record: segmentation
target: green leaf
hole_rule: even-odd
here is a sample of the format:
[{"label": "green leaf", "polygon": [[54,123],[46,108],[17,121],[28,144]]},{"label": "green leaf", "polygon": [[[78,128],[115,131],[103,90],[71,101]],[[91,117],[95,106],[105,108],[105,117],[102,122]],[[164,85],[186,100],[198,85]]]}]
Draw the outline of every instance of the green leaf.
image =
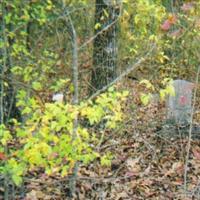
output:
[{"label": "green leaf", "polygon": [[64,177],[68,174],[69,166],[68,167],[67,165],[63,167],[61,171],[61,177]]},{"label": "green leaf", "polygon": [[140,97],[141,100],[144,106],[145,104],[145,106],[150,102],[151,96],[151,94],[146,94],[142,93]]},{"label": "green leaf", "polygon": [[33,89],[37,90],[41,90],[42,88],[42,87],[41,83],[37,82],[33,82],[32,85]]},{"label": "green leaf", "polygon": [[22,110],[22,114],[28,114],[32,112],[32,109],[30,107],[26,107]]},{"label": "green leaf", "polygon": [[100,162],[102,166],[111,166],[111,162],[112,156],[109,154],[107,154],[105,155],[100,158]]},{"label": "green leaf", "polygon": [[10,13],[9,13],[5,16],[5,20],[6,24],[9,24],[11,21],[12,14]]},{"label": "green leaf", "polygon": [[114,92],[114,87],[111,87],[107,90],[110,92]]},{"label": "green leaf", "polygon": [[26,131],[22,129],[18,129],[17,132],[17,137],[22,138],[26,136],[27,136],[27,131]]},{"label": "green leaf", "polygon": [[12,175],[12,179],[14,183],[18,186],[21,185],[22,181],[22,177],[17,175]]}]

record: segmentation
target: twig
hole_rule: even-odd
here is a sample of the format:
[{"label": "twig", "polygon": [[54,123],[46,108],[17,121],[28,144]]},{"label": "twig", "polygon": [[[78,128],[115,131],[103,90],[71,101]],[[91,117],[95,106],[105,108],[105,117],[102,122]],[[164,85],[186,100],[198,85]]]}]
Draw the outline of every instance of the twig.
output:
[{"label": "twig", "polygon": [[[188,167],[189,159],[191,144],[192,134],[193,122],[193,118],[195,105],[197,93],[197,87],[195,87],[193,102],[193,104],[192,108],[190,121],[189,134],[188,142],[187,147],[186,158],[184,170],[184,190],[186,196],[187,188],[187,179]],[[197,85],[199,81],[200,67],[199,65],[196,78],[196,83]]]}]

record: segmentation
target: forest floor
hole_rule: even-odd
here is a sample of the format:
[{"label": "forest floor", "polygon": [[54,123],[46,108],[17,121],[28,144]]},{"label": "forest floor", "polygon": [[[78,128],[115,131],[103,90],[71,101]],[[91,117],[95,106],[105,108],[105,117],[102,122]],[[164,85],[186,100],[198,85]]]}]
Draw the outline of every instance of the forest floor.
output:
[{"label": "forest floor", "polygon": [[[140,88],[137,82],[129,80],[122,84],[124,89],[128,89],[130,93],[125,108],[125,118],[121,126],[116,130],[112,132],[107,132],[104,137],[104,140],[99,149],[100,153],[111,152],[113,156],[111,167],[102,167],[98,161],[91,164],[87,167],[81,166],[78,173],[77,190],[77,196],[73,199],[88,200],[164,200],[183,200],[200,199],[200,140],[192,140],[188,165],[187,182],[187,191],[184,190],[184,176],[186,152],[188,141],[188,137],[172,137],[164,134],[160,134],[165,117],[165,105],[157,101],[152,103],[147,106],[143,106],[140,102],[139,97]],[[25,192],[25,200],[46,199],[46,200],[55,199],[65,199],[68,192],[68,180],[57,177],[48,178],[38,174],[31,174],[22,190]]]}]

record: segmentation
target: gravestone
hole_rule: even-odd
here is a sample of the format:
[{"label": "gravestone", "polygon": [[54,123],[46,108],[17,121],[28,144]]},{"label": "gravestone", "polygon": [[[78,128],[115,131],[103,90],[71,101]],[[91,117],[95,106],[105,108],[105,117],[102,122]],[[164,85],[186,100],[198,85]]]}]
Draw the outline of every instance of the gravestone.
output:
[{"label": "gravestone", "polygon": [[184,80],[174,80],[173,82],[173,86],[175,91],[175,95],[169,95],[169,96],[167,100],[167,121],[173,124],[179,125],[184,126],[182,125],[187,125],[189,124],[191,120],[192,104],[192,97],[193,91],[195,84],[191,82]]}]

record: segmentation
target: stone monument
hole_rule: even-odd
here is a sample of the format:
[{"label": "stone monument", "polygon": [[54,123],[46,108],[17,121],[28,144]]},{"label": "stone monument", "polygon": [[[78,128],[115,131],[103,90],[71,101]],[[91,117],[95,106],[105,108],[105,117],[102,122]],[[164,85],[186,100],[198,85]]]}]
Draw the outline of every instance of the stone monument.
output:
[{"label": "stone monument", "polygon": [[184,126],[189,124],[191,120],[192,104],[193,88],[194,90],[195,85],[194,83],[184,80],[174,80],[173,82],[174,92],[175,90],[175,95],[169,95],[168,99],[167,100],[167,121],[173,124]]}]

